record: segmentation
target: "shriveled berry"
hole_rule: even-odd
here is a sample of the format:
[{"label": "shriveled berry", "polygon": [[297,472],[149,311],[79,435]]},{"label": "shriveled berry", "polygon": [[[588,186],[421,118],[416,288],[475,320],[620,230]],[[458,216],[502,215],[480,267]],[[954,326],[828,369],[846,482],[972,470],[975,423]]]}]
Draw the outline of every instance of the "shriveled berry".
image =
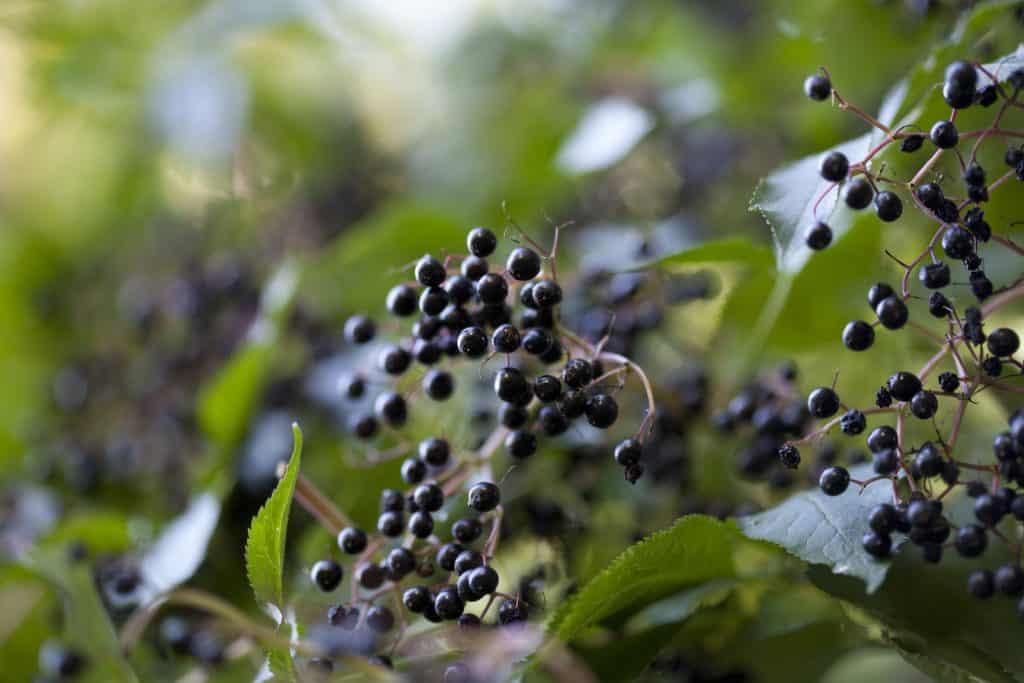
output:
[{"label": "shriveled berry", "polygon": [[920,282],[927,288],[932,289],[939,289],[945,287],[950,284],[951,276],[949,266],[944,262],[940,261],[935,263],[930,263],[925,265],[919,269],[918,274]]},{"label": "shriveled berry", "polygon": [[801,461],[800,453],[796,446],[790,443],[786,443],[779,447],[777,453],[780,461],[783,466],[788,469],[796,469],[799,465]]},{"label": "shriveled berry", "polygon": [[863,412],[856,410],[848,410],[841,418],[840,422],[843,433],[850,435],[856,435],[862,433],[866,427],[866,418]]}]

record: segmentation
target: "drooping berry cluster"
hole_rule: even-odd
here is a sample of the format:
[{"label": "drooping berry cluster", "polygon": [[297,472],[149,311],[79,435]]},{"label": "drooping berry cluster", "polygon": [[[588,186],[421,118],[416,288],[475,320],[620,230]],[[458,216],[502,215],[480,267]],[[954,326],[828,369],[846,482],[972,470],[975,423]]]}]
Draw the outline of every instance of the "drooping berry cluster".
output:
[{"label": "drooping berry cluster", "polygon": [[[1018,410],[1009,417],[1009,429],[994,436],[992,457],[980,459],[957,446],[966,410],[989,391],[1022,393],[1019,333],[1005,326],[987,330],[991,316],[1024,297],[1024,285],[1019,277],[997,287],[983,270],[982,248],[993,242],[1019,258],[1024,249],[988,224],[982,206],[992,191],[1009,182],[1024,181],[1024,155],[1019,144],[1006,149],[1007,170],[990,183],[977,155],[985,142],[1024,137],[1024,132],[1006,127],[1007,113],[1023,108],[1018,98],[1024,85],[1024,70],[1015,71],[1004,82],[980,66],[961,60],[947,67],[941,95],[954,110],[949,119],[936,122],[926,134],[888,128],[840,98],[826,76],[809,77],[804,89],[813,100],[833,99],[885,133],[885,139],[862,160],[852,164],[841,152],[830,152],[821,160],[820,175],[831,184],[826,193],[838,190],[849,208],[864,209],[873,201],[880,221],[896,221],[904,212],[899,192],[906,192],[914,206],[938,226],[917,257],[906,263],[892,257],[904,271],[900,285],[879,282],[870,287],[866,300],[876,319],[851,321],[841,333],[844,346],[859,353],[874,345],[877,329],[893,330],[910,329],[928,339],[938,348],[919,371],[897,370],[877,389],[873,407],[858,409],[845,405],[833,387],[819,387],[808,395],[806,409],[812,418],[826,422],[804,436],[781,444],[776,454],[788,467],[800,462],[799,447],[817,441],[838,425],[847,436],[867,432],[866,444],[871,455],[875,476],[857,481],[844,466],[831,466],[820,473],[818,484],[825,495],[840,496],[853,484],[861,488],[886,482],[892,486],[892,501],[871,508],[862,548],[874,557],[885,558],[893,551],[895,534],[905,535],[929,562],[939,562],[949,546],[965,557],[980,557],[993,539],[1008,544],[1016,559],[993,570],[979,569],[969,576],[968,591],[982,599],[998,592],[1017,599],[1024,594],[1024,571],[1021,567],[1020,531],[1024,514],[1024,412]],[[898,142],[901,151],[913,154],[927,139],[936,150],[907,183],[874,173],[867,162],[882,149]],[[960,133],[955,126],[956,112],[971,106],[991,107],[999,102],[996,115],[988,128]],[[944,325],[939,332],[914,319],[910,277],[916,269],[919,283],[928,291],[926,311]],[[948,155],[955,155],[962,175],[961,191],[927,178],[937,163]],[[943,501],[960,486],[974,499],[974,520],[953,520]],[[972,304],[957,304],[951,267],[935,255],[939,246],[947,258],[964,263]],[[831,230],[820,220],[807,232],[807,246],[821,250],[831,242]],[[881,424],[867,431],[868,416],[894,417],[894,424]],[[948,434],[941,432],[939,418],[949,418]],[[976,140],[969,152],[959,149],[960,142]],[[937,372],[944,361],[952,364],[949,370]],[[911,430],[935,436],[910,437]],[[914,424],[926,424],[929,429],[914,429]],[[1018,609],[1024,619],[1024,599]]]}]

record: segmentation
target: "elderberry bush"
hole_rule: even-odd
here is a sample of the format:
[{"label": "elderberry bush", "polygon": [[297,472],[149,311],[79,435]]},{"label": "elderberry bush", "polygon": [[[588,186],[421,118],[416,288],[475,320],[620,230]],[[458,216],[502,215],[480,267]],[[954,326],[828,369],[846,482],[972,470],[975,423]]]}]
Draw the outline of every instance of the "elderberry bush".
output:
[{"label": "elderberry bush", "polygon": [[[871,353],[882,335],[915,335],[933,354],[917,369],[887,366],[884,350],[878,353],[875,396],[853,398],[842,392],[843,376],[806,394],[806,405],[790,404],[797,420],[777,420],[778,462],[790,469],[801,464],[801,452],[839,431],[870,452],[871,476],[854,477],[844,464],[832,464],[816,473],[818,488],[828,497],[853,496],[869,487],[891,488],[891,499],[866,510],[868,529],[859,543],[867,554],[884,562],[904,539],[917,547],[925,563],[938,564],[951,552],[980,562],[964,587],[976,599],[999,597],[1020,601],[1018,611],[1024,614],[1024,578],[1019,547],[1024,519],[1024,410],[1011,410],[1002,431],[992,434],[988,453],[973,452],[960,442],[963,431],[980,405],[1019,393],[1022,370],[1018,330],[1000,323],[1003,313],[1024,297],[1021,281],[1023,248],[1009,236],[1003,217],[990,224],[985,210],[994,194],[1024,181],[1024,160],[1018,127],[1024,94],[1024,68],[959,60],[946,65],[940,94],[950,113],[922,132],[909,126],[889,127],[852,106],[835,90],[827,72],[809,78],[805,88],[811,100],[833,100],[877,129],[880,138],[862,158],[849,158],[841,151],[828,152],[820,161],[820,175],[828,184],[813,208],[834,194],[854,212],[873,208],[879,222],[900,225],[913,212],[928,221],[930,237],[907,249],[905,242],[884,252],[898,268],[898,277],[866,286],[864,318],[849,322],[837,335],[850,353]],[[868,163],[891,147],[918,160],[906,176]],[[832,238],[826,220],[818,220],[806,233],[806,245],[817,252],[827,248]],[[994,567],[984,561],[991,544],[1007,545],[1010,561]],[[994,276],[985,263],[1006,258],[1014,264],[1005,280]],[[964,494],[973,501],[969,514],[954,514],[950,501]],[[962,126],[965,111],[978,110],[979,127]],[[731,413],[754,416],[756,403],[751,397],[750,408],[738,404]],[[768,442],[753,461],[766,470]]]}]

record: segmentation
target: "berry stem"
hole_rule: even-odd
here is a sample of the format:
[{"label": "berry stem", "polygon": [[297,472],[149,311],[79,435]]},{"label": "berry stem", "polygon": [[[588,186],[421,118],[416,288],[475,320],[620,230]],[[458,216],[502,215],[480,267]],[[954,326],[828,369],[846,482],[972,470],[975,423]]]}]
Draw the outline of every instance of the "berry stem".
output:
[{"label": "berry stem", "polygon": [[[294,497],[306,511],[316,518],[321,525],[335,537],[347,526],[353,526],[352,520],[340,510],[307,478],[299,472],[296,480]],[[285,469],[285,462],[278,465],[277,475],[279,479],[283,476]]]}]

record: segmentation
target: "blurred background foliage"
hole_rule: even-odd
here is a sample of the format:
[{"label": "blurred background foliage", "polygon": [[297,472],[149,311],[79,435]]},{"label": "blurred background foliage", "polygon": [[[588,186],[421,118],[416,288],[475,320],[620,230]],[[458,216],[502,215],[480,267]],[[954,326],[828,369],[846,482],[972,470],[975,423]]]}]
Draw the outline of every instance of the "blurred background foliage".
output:
[{"label": "blurred background foliage", "polygon": [[[399,482],[393,463],[359,471],[346,465],[354,448],[316,377],[322,361],[338,356],[341,322],[356,311],[380,315],[385,291],[418,255],[458,251],[471,224],[507,228],[510,218],[546,240],[555,224],[571,221],[562,255],[566,270],[620,269],[709,240],[732,238],[752,255],[748,264],[714,263],[717,288],[735,293],[673,312],[661,338],[641,354],[657,368],[703,364],[712,369],[717,397],[746,380],[745,337],[759,318],[774,277],[769,230],[747,206],[757,181],[777,166],[865,132],[859,120],[803,98],[800,83],[822,64],[845,97],[875,112],[892,84],[921,62],[971,3],[940,0],[682,1],[456,0],[441,3],[310,0],[6,0],[0,7],[0,365],[1,552],[10,560],[37,543],[83,539],[95,554],[145,546],[202,491],[211,491],[226,509],[197,582],[252,610],[242,571],[241,537],[272,482],[275,462],[290,449],[290,421],[300,417],[307,432],[306,470],[359,522],[371,524],[380,487]],[[862,304],[867,283],[894,274],[878,249],[879,230],[864,227],[806,270],[755,359],[757,367],[796,357],[807,377],[830,378],[838,366],[861,396],[878,383],[870,358],[836,359],[839,328]],[[668,525],[683,509],[679,501],[624,489],[616,471],[603,473],[604,495],[577,537],[568,574],[582,585],[636,536]],[[53,626],[57,595],[10,564],[4,576],[24,599],[0,618],[2,680],[28,680],[36,647]],[[827,659],[807,681],[828,670],[829,681],[913,675],[891,651],[856,648],[841,616],[805,636],[861,658]],[[765,495],[732,481],[731,444],[705,435],[696,455],[703,495],[733,506]],[[911,340],[891,338],[877,345],[893,368],[918,354]],[[310,534],[300,541],[299,561],[324,551],[324,539]],[[552,488],[547,494],[574,508],[576,493]],[[1010,37],[1022,31],[1009,14],[998,28]],[[647,258],[630,256],[621,245],[643,244]],[[750,609],[741,599],[724,603],[723,612]],[[545,482],[544,459],[537,457],[535,477]],[[984,42],[971,57],[985,60]]]}]

